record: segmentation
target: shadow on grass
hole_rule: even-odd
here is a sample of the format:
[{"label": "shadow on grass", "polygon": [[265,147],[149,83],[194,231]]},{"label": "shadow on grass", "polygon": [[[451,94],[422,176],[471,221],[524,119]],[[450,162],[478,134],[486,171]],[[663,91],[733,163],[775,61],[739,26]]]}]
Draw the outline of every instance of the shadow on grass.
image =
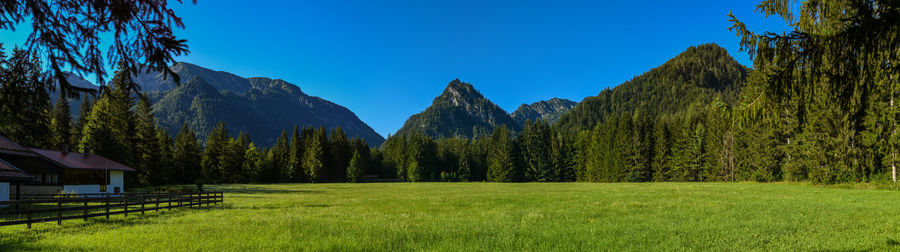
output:
[{"label": "shadow on grass", "polygon": [[228,186],[219,188],[216,189],[224,192],[226,197],[228,193],[243,194],[316,194],[323,193],[322,191],[301,189],[279,189],[269,188],[261,186],[243,186],[239,187]]},{"label": "shadow on grass", "polygon": [[19,225],[3,227],[8,232],[0,232],[0,251],[60,251],[79,250],[78,246],[65,247],[55,244],[50,245],[44,244],[39,244],[40,241],[53,236],[68,235],[91,235],[101,232],[107,232],[123,228],[135,226],[160,223],[170,219],[180,217],[195,211],[208,211],[231,208],[230,204],[216,206],[204,207],[191,209],[187,208],[168,210],[153,212],[149,211],[145,214],[131,213],[126,217],[118,215],[111,219],[100,217],[89,218],[85,221],[77,220],[63,221],[63,225],[59,226],[52,222],[35,223],[32,229],[27,229],[26,225]]}]

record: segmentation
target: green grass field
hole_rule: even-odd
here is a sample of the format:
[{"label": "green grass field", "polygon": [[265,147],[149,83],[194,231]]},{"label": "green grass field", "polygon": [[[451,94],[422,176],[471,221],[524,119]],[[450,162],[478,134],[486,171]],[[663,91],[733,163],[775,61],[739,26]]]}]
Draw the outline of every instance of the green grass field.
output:
[{"label": "green grass field", "polygon": [[477,183],[396,183],[392,184],[334,184],[232,185],[215,187],[226,191],[225,205],[199,210],[184,209],[124,217],[120,215],[108,220],[101,218],[67,221],[61,227],[53,223],[36,224],[30,231],[23,226],[0,227],[0,251],[19,250],[177,250],[181,251],[314,250],[560,250],[900,250],[900,191],[847,189],[787,184],[721,183],[642,183],[620,184],[585,183],[507,184]]}]

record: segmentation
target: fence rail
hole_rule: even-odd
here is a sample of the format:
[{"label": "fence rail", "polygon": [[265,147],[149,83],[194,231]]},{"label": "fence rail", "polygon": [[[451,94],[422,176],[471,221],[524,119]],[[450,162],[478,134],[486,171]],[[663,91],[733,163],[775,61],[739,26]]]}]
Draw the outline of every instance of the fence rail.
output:
[{"label": "fence rail", "polygon": [[7,205],[9,210],[0,210],[0,226],[19,225],[25,224],[30,229],[32,223],[49,222],[56,221],[59,226],[63,220],[84,219],[105,216],[108,220],[111,215],[123,214],[127,217],[129,213],[139,213],[143,214],[148,211],[158,211],[162,209],[185,207],[191,208],[208,206],[223,202],[224,198],[223,192],[185,192],[183,193],[130,193],[108,194],[36,194],[22,195],[27,200],[0,201],[0,206]]}]

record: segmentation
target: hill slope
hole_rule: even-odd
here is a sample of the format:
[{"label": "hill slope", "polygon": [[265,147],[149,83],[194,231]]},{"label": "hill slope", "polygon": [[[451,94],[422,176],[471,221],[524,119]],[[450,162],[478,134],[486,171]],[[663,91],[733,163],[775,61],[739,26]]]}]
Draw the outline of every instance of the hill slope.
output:
[{"label": "hill slope", "polygon": [[663,113],[674,113],[687,108],[691,103],[708,102],[717,96],[730,103],[734,103],[747,76],[749,69],[735,61],[724,48],[714,44],[705,44],[698,46],[693,46],[664,64],[611,89],[606,89],[596,96],[586,98],[561,118],[557,126],[567,130],[589,129],[612,113],[618,113],[628,111],[638,111],[652,115]]}]

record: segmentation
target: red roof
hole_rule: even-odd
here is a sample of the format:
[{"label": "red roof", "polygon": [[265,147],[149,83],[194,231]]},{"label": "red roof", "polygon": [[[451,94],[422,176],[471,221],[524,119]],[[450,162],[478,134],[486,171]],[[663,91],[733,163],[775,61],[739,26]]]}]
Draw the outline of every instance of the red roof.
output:
[{"label": "red roof", "polygon": [[29,156],[34,156],[34,154],[27,148],[1,135],[0,136],[0,152],[4,152],[8,153]]},{"label": "red roof", "polygon": [[0,181],[29,181],[33,180],[33,177],[22,171],[16,167],[1,159],[0,160]]},{"label": "red roof", "polygon": [[30,149],[30,150],[42,157],[68,169],[102,170],[129,171],[135,171],[134,169],[108,159],[102,156],[94,154],[85,154],[73,152],[67,152],[50,150],[34,149]]}]

